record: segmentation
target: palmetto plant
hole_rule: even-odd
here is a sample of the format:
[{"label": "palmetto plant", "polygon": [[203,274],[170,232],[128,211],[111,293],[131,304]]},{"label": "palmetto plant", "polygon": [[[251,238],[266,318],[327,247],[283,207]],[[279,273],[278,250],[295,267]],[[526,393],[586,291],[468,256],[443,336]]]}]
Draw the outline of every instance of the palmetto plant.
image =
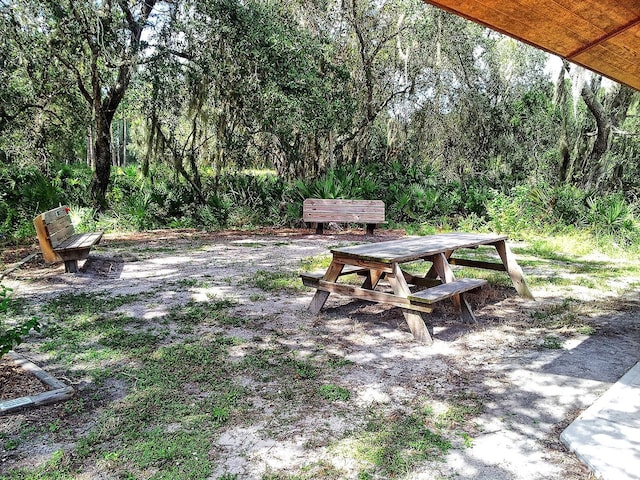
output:
[{"label": "palmetto plant", "polygon": [[586,200],[589,207],[588,216],[589,222],[595,230],[597,234],[603,234],[616,236],[626,238],[638,234],[639,227],[634,215],[633,210],[620,195],[612,195],[600,198],[591,197]]}]

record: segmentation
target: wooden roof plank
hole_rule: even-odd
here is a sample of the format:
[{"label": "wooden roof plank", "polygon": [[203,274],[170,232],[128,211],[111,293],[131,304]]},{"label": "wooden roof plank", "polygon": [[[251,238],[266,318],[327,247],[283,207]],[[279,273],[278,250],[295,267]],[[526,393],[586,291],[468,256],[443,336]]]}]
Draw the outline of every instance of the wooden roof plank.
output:
[{"label": "wooden roof plank", "polygon": [[627,0],[623,2],[616,0],[469,0],[463,2],[456,0],[425,0],[425,2],[546,51],[560,56],[610,78],[640,90],[640,74],[638,65],[640,56],[640,0]]}]

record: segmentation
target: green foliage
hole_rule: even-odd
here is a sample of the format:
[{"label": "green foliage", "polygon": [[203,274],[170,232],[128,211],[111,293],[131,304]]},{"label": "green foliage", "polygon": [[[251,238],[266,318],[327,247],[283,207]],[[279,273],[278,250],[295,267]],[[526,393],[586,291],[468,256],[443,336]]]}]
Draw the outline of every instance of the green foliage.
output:
[{"label": "green foliage", "polygon": [[334,384],[325,384],[318,388],[318,394],[323,398],[330,401],[348,401],[351,397],[351,393],[349,390]]},{"label": "green foliage", "polygon": [[[40,323],[34,318],[24,321],[13,327],[5,328],[2,321],[2,317],[0,317],[0,358],[22,342],[24,336],[28,335],[31,330],[40,331]],[[9,307],[9,295],[12,289],[0,284],[0,315],[5,316]]]},{"label": "green foliage", "polygon": [[601,195],[591,195],[586,191],[570,186],[552,187],[544,184],[539,186],[519,186],[512,189],[509,194],[497,194],[487,205],[488,224],[493,230],[506,233],[515,237],[526,231],[549,232],[557,232],[570,227],[586,229],[596,238],[606,242],[613,241],[625,245],[637,243],[640,237],[640,225],[636,219],[634,208],[621,194]]},{"label": "green foliage", "polygon": [[633,208],[627,203],[620,193],[607,196],[592,196],[587,199],[587,204],[589,208],[586,218],[595,231],[596,235],[601,235],[615,238],[627,244],[640,239],[640,225],[635,217]]}]

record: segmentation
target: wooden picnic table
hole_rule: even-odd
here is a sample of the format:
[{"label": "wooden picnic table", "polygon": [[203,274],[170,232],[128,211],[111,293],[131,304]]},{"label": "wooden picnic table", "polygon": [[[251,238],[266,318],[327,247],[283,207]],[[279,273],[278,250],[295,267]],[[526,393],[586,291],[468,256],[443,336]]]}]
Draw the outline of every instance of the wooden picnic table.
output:
[{"label": "wooden picnic table", "polygon": [[[351,246],[331,249],[333,259],[325,273],[301,273],[303,284],[317,289],[309,307],[312,313],[319,313],[331,292],[351,297],[400,307],[415,339],[429,345],[433,341],[423,314],[433,311],[432,303],[451,297],[464,322],[475,322],[475,317],[463,294],[468,291],[476,289],[487,283],[486,280],[465,278],[456,280],[451,265],[458,265],[508,272],[516,290],[522,297],[533,299],[522,272],[506,242],[507,236],[489,234],[447,233]],[[494,246],[502,263],[455,258],[453,253],[462,249],[475,249],[482,245]],[[414,275],[402,269],[401,265],[419,260],[431,262],[431,267],[424,276]],[[339,276],[356,273],[365,277],[361,286],[338,283]],[[393,293],[388,293],[375,288],[383,277],[390,285]],[[409,286],[414,286],[418,291],[412,292]]]}]

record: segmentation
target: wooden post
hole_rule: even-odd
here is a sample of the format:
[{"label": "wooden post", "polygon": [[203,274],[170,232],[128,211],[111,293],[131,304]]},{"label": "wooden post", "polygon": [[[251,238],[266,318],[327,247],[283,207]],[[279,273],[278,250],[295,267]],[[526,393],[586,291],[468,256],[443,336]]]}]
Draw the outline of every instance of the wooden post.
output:
[{"label": "wooden post", "polygon": [[[330,292],[321,290],[317,290],[310,304],[309,309],[313,314],[317,314],[321,310],[329,296]],[[327,270],[327,271],[322,279],[331,282],[335,282],[338,278],[345,264],[337,263],[334,259],[330,265]]]},{"label": "wooden post", "polygon": [[505,268],[511,279],[516,290],[520,296],[533,300],[535,300],[525,281],[523,271],[516,261],[515,257],[504,240],[493,243],[503,263]]},{"label": "wooden post", "polygon": [[379,270],[370,269],[362,286],[363,288],[373,290],[375,289],[379,281],[385,273]]},{"label": "wooden post", "polygon": [[[453,272],[448,262],[448,257],[450,257],[452,252],[448,252],[435,255],[432,258],[434,268],[443,283],[449,283],[454,281],[455,279]],[[476,323],[477,321],[470,307],[463,294],[457,294],[451,297],[452,301],[463,322],[468,323]]]},{"label": "wooden post", "polygon": [[76,260],[66,260],[64,261],[65,269],[65,273],[77,273],[78,269],[78,261]]},{"label": "wooden post", "polygon": [[[422,313],[403,308],[402,311],[406,321],[416,341],[428,345],[433,344],[433,339],[426,325]],[[393,264],[393,273],[386,276],[396,295],[406,298],[411,294],[410,290],[398,263]]]}]

